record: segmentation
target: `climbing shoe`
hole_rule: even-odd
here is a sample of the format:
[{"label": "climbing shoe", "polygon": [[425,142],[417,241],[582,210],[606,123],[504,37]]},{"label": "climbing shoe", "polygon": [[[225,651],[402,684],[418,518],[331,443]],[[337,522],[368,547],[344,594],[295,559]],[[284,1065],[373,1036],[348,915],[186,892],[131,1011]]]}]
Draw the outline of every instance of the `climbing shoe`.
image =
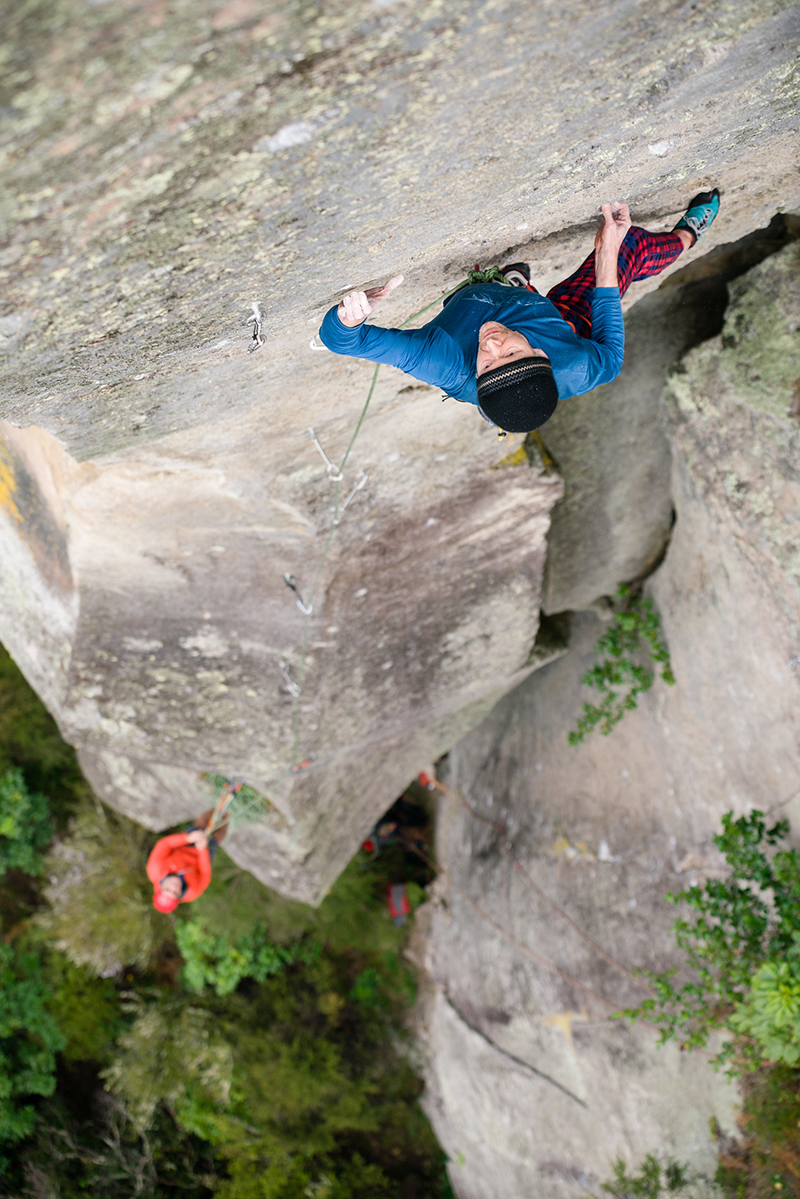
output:
[{"label": "climbing shoe", "polygon": [[504,276],[505,280],[513,286],[522,287],[528,287],[530,283],[530,266],[526,263],[513,263],[500,268],[500,273]]},{"label": "climbing shoe", "polygon": [[720,194],[718,189],[714,188],[711,192],[701,192],[692,199],[686,212],[676,225],[673,231],[680,229],[687,229],[694,237],[694,245],[700,236],[711,224],[719,211],[720,203]]}]

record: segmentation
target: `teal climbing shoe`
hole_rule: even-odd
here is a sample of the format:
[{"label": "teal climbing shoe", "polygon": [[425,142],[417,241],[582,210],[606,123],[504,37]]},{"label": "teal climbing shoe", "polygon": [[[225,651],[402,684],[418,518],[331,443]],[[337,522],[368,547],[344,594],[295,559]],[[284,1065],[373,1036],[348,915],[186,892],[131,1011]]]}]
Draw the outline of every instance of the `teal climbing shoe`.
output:
[{"label": "teal climbing shoe", "polygon": [[720,194],[718,189],[714,188],[711,192],[701,192],[691,200],[687,211],[674,227],[674,231],[681,229],[687,229],[694,237],[694,244],[701,235],[711,224],[715,218],[720,208]]}]

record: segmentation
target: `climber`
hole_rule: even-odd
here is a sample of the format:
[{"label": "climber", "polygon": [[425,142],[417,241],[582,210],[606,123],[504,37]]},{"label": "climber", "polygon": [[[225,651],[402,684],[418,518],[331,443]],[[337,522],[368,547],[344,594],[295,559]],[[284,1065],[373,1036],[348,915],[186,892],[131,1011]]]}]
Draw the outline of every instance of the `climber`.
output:
[{"label": "climber", "polygon": [[582,394],[617,377],[623,363],[624,329],[620,299],[633,281],[656,275],[677,259],[710,226],[720,208],[719,190],[697,194],[672,232],[655,234],[631,225],[628,205],[617,202],[602,205],[603,222],[595,238],[595,250],[574,274],[542,296],[531,285],[527,263],[481,273],[494,278],[465,285],[444,300],[443,312],[417,330],[383,329],[363,322],[404,279],[398,274],[383,286],[349,293],[326,314],[319,332],[320,340],[333,352],[396,366],[420,380],[443,388],[447,396],[477,405],[484,418],[506,432],[528,432],[542,425],[554,411],[559,400]]},{"label": "climber", "polygon": [[166,913],[173,911],[179,904],[193,901],[205,891],[211,879],[212,862],[220,842],[224,839],[228,826],[225,822],[209,836],[206,831],[216,810],[210,809],[183,832],[162,837],[153,848],[146,866],[147,874],[154,887],[153,904],[157,910]]},{"label": "climber", "polygon": [[425,830],[429,823],[429,817],[425,810],[403,793],[375,826],[369,835],[362,843],[361,848],[368,854],[377,855],[381,849],[398,843],[404,849],[424,848],[427,843]]}]

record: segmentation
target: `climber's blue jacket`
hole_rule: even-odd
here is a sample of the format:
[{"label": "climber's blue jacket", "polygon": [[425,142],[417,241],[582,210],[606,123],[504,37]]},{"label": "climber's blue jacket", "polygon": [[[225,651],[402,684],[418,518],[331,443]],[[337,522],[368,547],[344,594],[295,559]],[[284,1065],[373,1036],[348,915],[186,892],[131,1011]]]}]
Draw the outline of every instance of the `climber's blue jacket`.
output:
[{"label": "climber's blue jacket", "polygon": [[624,327],[618,287],[595,288],[592,303],[592,340],[579,337],[551,301],[538,293],[497,283],[483,283],[465,287],[447,300],[440,314],[417,330],[386,329],[364,323],[352,329],[340,323],[335,306],[326,313],[318,335],[326,347],[334,352],[395,366],[421,381],[441,387],[448,396],[477,404],[476,367],[479,328],[492,320],[523,334],[533,348],[544,349],[551,362],[560,400],[581,394],[617,377],[623,363]]}]

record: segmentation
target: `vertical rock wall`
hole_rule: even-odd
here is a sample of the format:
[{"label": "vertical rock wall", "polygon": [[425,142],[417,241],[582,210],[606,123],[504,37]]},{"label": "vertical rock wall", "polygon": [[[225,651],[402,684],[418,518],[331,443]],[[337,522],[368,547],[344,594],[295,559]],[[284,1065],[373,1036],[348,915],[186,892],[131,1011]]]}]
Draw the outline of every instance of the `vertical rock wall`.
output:
[{"label": "vertical rock wall", "polygon": [[570,652],[507,695],[481,726],[451,754],[438,848],[443,867],[424,952],[432,984],[423,1010],[428,1052],[428,1109],[448,1153],[458,1195],[486,1199],[508,1195],[577,1196],[607,1173],[616,1154],[635,1161],[658,1149],[713,1172],[709,1117],[733,1133],[736,1095],[701,1055],[656,1047],[655,1031],[609,1019],[612,1011],[644,996],[626,969],[663,969],[676,959],[664,894],[714,874],[722,864],[711,839],[724,812],[759,809],[791,818],[796,836],[800,782],[798,522],[800,510],[796,380],[800,375],[800,246],[794,242],[734,282],[722,332],[687,354],[667,380],[660,421],[673,453],[671,496],[677,514],[665,560],[646,585],[661,614],[677,684],[657,682],[606,739],[595,733],[577,748],[566,743],[588,692],[579,681],[594,660],[593,646],[604,626],[591,611],[573,615]]}]

